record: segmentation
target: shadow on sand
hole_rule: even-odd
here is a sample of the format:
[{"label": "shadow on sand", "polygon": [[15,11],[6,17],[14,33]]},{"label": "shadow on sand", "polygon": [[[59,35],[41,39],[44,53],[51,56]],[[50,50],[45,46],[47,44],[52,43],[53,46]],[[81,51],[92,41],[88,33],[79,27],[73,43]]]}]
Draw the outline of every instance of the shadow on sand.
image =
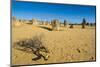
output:
[{"label": "shadow on sand", "polygon": [[45,29],[49,31],[52,31],[52,29],[47,27],[39,26],[41,28]]}]

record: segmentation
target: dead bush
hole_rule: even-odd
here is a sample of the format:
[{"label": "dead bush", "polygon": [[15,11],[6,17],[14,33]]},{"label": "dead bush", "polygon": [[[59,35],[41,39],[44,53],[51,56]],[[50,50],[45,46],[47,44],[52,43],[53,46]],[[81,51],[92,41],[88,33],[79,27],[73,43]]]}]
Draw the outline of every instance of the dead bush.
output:
[{"label": "dead bush", "polygon": [[30,51],[38,57],[31,59],[33,60],[37,60],[42,58],[43,56],[44,60],[48,60],[48,53],[49,53],[48,49],[44,46],[42,41],[41,38],[42,37],[34,36],[34,37],[30,39],[20,40],[17,42],[16,43],[17,46],[20,46],[16,48],[19,49],[23,51]]}]

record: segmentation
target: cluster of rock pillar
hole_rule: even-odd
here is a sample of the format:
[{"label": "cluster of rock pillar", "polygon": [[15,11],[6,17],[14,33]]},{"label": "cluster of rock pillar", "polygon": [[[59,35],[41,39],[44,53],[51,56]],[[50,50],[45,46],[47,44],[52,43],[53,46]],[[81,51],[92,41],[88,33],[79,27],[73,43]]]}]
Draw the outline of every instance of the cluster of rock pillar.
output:
[{"label": "cluster of rock pillar", "polygon": [[[66,29],[67,27],[72,28],[73,28],[73,24],[70,24],[70,27],[69,26],[68,22],[66,21],[68,20],[64,20],[64,22],[65,23],[60,23],[61,22],[57,19],[52,20],[50,24],[48,21],[38,21],[37,19],[33,19],[29,21],[27,20],[23,20],[19,19],[19,21],[16,17],[12,17],[12,22],[14,23],[11,23],[15,26],[19,26],[25,22],[26,23],[36,25],[40,24],[41,25],[51,25],[52,26],[52,30],[59,31],[60,30],[60,26],[63,26],[61,25],[64,24],[63,25]],[[85,18],[84,17],[81,24],[82,25],[82,29],[83,29],[87,26],[85,25],[90,26],[88,25],[92,26],[97,24],[95,22],[94,24],[92,23],[89,24],[88,21],[87,23]]]}]

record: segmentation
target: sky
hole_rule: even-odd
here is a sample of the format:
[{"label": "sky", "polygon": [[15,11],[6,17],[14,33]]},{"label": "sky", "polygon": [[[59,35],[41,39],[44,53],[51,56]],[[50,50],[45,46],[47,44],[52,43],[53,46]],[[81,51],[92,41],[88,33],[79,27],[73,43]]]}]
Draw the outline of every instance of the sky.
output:
[{"label": "sky", "polygon": [[50,21],[54,19],[59,19],[61,23],[62,22],[65,20],[69,21],[67,22],[76,23],[81,23],[83,18],[85,18],[87,22],[92,23],[96,22],[95,21],[95,11],[96,7],[94,6],[79,5],[65,4],[53,4],[49,3],[33,2],[26,2],[20,1],[22,2],[18,1],[12,0],[12,16],[16,16],[16,18],[21,19],[31,20],[33,18],[40,20],[46,21]]}]

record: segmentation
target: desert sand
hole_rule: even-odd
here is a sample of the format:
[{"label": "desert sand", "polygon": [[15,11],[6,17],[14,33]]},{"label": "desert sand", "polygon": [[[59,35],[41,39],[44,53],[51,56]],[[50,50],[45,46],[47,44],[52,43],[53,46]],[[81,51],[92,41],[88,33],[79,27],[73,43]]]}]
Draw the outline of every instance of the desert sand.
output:
[{"label": "desert sand", "polygon": [[32,58],[36,56],[35,55],[29,52],[26,52],[18,50],[12,47],[12,65],[23,65],[36,64],[40,64],[57,63],[70,62],[87,61],[94,61],[96,60],[95,51],[96,47],[95,46],[95,27],[88,27],[88,26],[84,29],[81,28],[81,25],[77,26],[77,25],[72,29],[68,28],[60,27],[60,31],[52,31],[48,29],[44,28],[45,27],[50,28],[51,30],[51,26],[49,25],[37,25],[39,26],[33,25],[23,24],[17,27],[13,26],[12,27],[12,46],[14,45],[13,43],[17,41],[17,40],[21,40],[27,38],[32,38],[34,36],[41,35],[42,40],[45,45],[44,45],[50,52],[50,56],[48,60],[46,61],[43,60],[43,58],[36,61],[32,61]]}]

